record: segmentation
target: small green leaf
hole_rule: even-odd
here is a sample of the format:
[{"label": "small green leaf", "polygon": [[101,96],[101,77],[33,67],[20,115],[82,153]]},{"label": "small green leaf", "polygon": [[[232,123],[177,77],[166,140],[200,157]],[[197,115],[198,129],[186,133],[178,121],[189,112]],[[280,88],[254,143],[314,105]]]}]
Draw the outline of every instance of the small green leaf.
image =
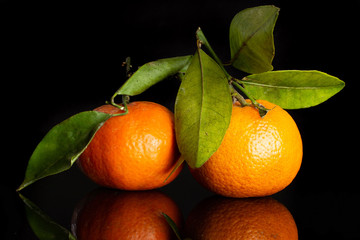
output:
[{"label": "small green leaf", "polygon": [[177,96],[175,106],[175,127],[178,146],[185,160],[193,168],[202,166],[219,147],[227,129],[231,118],[232,104],[231,96],[227,78],[217,63],[199,48],[194,56],[190,65],[180,86]]},{"label": "small green leaf", "polygon": [[62,240],[67,239],[72,240],[76,238],[66,229],[55,222],[48,216],[37,206],[23,195],[19,194],[20,198],[21,198],[25,205],[26,213],[29,224],[36,236],[41,240]]},{"label": "small green leaf", "polygon": [[182,240],[181,237],[180,232],[176,224],[175,223],[167,214],[162,212],[161,214],[162,214],[169,225],[173,231],[176,236],[178,240]]},{"label": "small green leaf", "polygon": [[265,6],[262,6],[246,9],[238,13],[233,19],[230,26],[230,32],[229,36],[231,56],[231,64],[236,68],[245,72],[252,73],[259,73],[271,70],[273,69],[272,65],[272,61],[274,57],[275,51],[273,35],[273,31],[279,12],[279,8],[269,5]]},{"label": "small green leaf", "polygon": [[145,64],[138,69],[122,86],[116,93],[118,95],[127,95],[132,96],[140,94],[152,86],[161,81],[179,72],[185,72],[191,60],[191,56],[184,56],[182,57],[177,57],[162,59],[155,61],[150,62]]},{"label": "small green leaf", "polygon": [[249,94],[255,98],[267,100],[286,109],[294,109],[311,107],[319,104],[325,101],[340,91],[345,85],[345,83],[339,79],[335,77],[319,71],[283,70],[285,71],[272,71],[248,76],[244,78],[242,83]]},{"label": "small green leaf", "polygon": [[96,132],[111,115],[95,111],[85,111],[77,114],[60,123],[51,129],[37,146],[29,160],[25,175],[25,178],[23,182],[17,190],[19,191],[29,185],[38,180],[47,176],[56,174],[64,171],[70,168],[76,160],[85,149],[93,137]]},{"label": "small green leaf", "polygon": [[183,163],[185,159],[184,160],[183,156],[180,156],[180,157],[177,161],[175,165],[169,175],[164,181],[165,182],[169,179],[174,172],[181,166],[182,166]]}]

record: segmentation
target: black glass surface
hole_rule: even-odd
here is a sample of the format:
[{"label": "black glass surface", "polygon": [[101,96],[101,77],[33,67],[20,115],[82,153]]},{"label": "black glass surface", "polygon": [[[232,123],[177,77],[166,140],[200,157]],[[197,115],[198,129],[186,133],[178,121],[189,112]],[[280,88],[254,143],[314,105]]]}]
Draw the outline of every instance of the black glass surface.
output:
[{"label": "black glass surface", "polygon": [[[359,48],[358,17],[359,1],[330,2],[326,1],[169,1],[126,1],[113,6],[105,6],[97,2],[65,4],[38,2],[25,5],[16,4],[12,1],[4,1],[0,6],[1,30],[2,40],[1,53],[2,103],[3,154],[1,166],[1,208],[5,221],[1,226],[1,239],[37,239],[29,224],[23,203],[15,190],[22,182],[29,157],[44,135],[56,124],[81,111],[90,110],[106,102],[126,79],[125,69],[120,66],[127,56],[131,57],[134,68],[155,59],[193,54],[196,48],[195,30],[200,26],[220,58],[225,61],[229,58],[228,37],[229,24],[233,16],[244,8],[268,4],[273,4],[281,8],[280,13],[274,32],[275,46],[274,70],[294,69],[311,70],[315,69],[331,74],[345,81],[346,87],[338,94],[323,104],[312,108],[288,111],[297,123],[302,136],[304,147],[303,163],[297,176],[290,186],[273,196],[290,211],[297,225],[299,239],[360,239],[360,192],[358,182],[358,115]],[[59,225],[70,231],[74,209],[85,196],[99,187],[84,176],[76,165],[68,171],[43,179],[24,189],[21,194],[30,200]],[[192,177],[186,166],[177,179],[159,190],[173,199],[181,211],[185,222],[191,211],[200,203],[214,194],[200,186]],[[180,83],[179,79],[169,79],[130,100],[146,100],[161,103],[173,111],[176,94]]]}]

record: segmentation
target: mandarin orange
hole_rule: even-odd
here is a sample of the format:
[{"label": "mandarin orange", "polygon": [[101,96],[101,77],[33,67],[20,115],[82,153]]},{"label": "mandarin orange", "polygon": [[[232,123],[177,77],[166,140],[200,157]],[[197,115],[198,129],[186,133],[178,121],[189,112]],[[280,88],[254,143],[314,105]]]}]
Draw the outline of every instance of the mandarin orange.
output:
[{"label": "mandarin orange", "polygon": [[[169,178],[165,183],[165,180],[174,168],[179,157],[180,157],[175,138],[173,113],[162,105],[156,103],[141,101],[128,104],[128,113],[125,115],[112,117],[106,121],[102,127],[97,132],[88,146],[79,158],[78,163],[81,169],[88,177],[101,186],[126,190],[145,190],[159,188],[171,182],[180,172],[182,167],[179,167]],[[120,109],[111,105],[104,105],[94,110],[111,114],[122,113]]]},{"label": "mandarin orange", "polygon": [[186,221],[185,226],[186,236],[193,240],[216,239],[226,240],[227,239],[255,239],[268,240],[273,239],[294,240],[298,240],[298,233],[296,224],[289,210],[282,204],[274,199],[269,197],[261,198],[247,198],[243,199],[227,198],[219,196],[215,196],[204,200],[191,211]]},{"label": "mandarin orange", "polygon": [[278,192],[288,186],[293,180],[299,170],[302,160],[302,140],[297,125],[289,114],[280,107],[266,101],[257,101],[268,109],[270,109],[264,117],[260,116],[258,110],[251,106],[240,107],[239,105],[233,105],[231,120],[229,127],[219,148],[201,168],[191,169],[193,175],[197,181],[210,190],[221,195],[231,197],[252,197],[267,196]]},{"label": "mandarin orange", "polygon": [[72,231],[78,240],[116,240],[120,239],[124,240],[131,239],[166,240],[175,239],[175,236],[162,213],[167,213],[180,229],[182,226],[182,215],[178,207],[172,199],[160,192],[152,190],[150,191],[121,191],[102,188],[96,190],[88,195],[74,210],[72,222]]}]

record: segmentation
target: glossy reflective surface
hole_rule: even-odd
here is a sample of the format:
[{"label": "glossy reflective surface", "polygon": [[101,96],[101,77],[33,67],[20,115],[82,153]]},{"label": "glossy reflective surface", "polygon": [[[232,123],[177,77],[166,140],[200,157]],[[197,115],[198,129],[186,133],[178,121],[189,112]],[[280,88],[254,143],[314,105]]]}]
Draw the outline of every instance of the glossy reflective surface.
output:
[{"label": "glossy reflective surface", "polygon": [[[229,59],[228,40],[228,27],[233,16],[244,8],[270,3],[268,1],[208,1],[204,2],[184,1],[179,2],[167,1],[160,3],[131,1],[122,3],[115,7],[107,8],[92,4],[85,5],[59,6],[51,3],[26,6],[12,6],[9,0],[0,8],[1,28],[5,41],[1,75],[10,85],[2,90],[11,95],[2,100],[2,121],[5,143],[2,148],[1,181],[1,208],[5,221],[0,234],[6,239],[36,239],[27,218],[24,205],[15,190],[22,182],[27,162],[37,144],[52,126],[78,112],[95,108],[107,101],[125,80],[125,74],[120,65],[127,56],[131,56],[135,67],[156,59],[192,54],[195,50],[195,31],[200,25],[220,59]],[[358,184],[358,96],[359,61],[358,16],[359,1],[344,2],[312,1],[271,1],[281,9],[274,33],[276,53],[273,64],[275,70],[286,69],[314,69],[326,72],[345,81],[346,85],[343,91],[325,103],[313,108],[289,111],[297,123],[304,142],[304,157],[300,172],[289,187],[272,197],[289,210],[296,224],[299,239],[360,239],[360,192]],[[98,187],[84,176],[76,166],[69,171],[42,180],[24,189],[21,193],[36,205],[59,225],[70,231],[74,209],[84,197]],[[185,223],[191,211],[213,194],[200,186],[185,167],[178,178],[169,185],[158,190],[173,200],[180,210]],[[171,79],[158,84],[133,100],[146,100],[158,102],[173,110],[175,98],[179,84],[178,80]],[[245,73],[234,72],[241,76]]]},{"label": "glossy reflective surface", "polygon": [[[336,191],[324,188],[317,191],[304,191],[303,188],[310,188],[310,185],[300,183],[303,177],[301,175],[287,188],[283,191],[271,197],[278,200],[280,205],[288,209],[289,213],[293,216],[299,235],[299,239],[315,239],[315,237],[331,237],[336,236],[340,239],[354,239],[358,236],[359,230],[358,226],[359,222],[357,217],[360,209],[358,204],[360,197],[357,192],[344,191]],[[114,190],[108,190],[100,188],[85,178],[77,168],[70,171],[37,184],[31,189],[24,191],[23,194],[40,208],[57,223],[70,231],[74,231],[74,227],[71,223],[75,213],[86,196],[95,191],[107,191],[114,194],[120,194],[122,191]],[[174,201],[181,212],[184,221],[186,222],[189,215],[210,198],[211,199],[214,195],[201,187],[198,183],[194,181],[188,170],[184,169],[180,176],[174,182],[167,186],[157,191],[166,195]],[[10,239],[36,239],[32,231],[24,211],[24,205],[18,197],[12,192],[13,197],[12,202],[8,202],[7,206],[12,212],[10,219],[10,228],[7,229]],[[214,197],[230,202],[228,206],[235,206],[231,201],[237,202],[246,201],[258,201],[255,199],[246,200],[242,199],[229,199],[214,196]],[[252,213],[260,213],[251,209],[253,207],[244,207],[248,212],[250,218]],[[110,206],[100,204],[95,206],[105,208]],[[106,197],[102,201],[106,203]],[[208,209],[209,213],[211,213],[211,208]],[[239,230],[234,227],[234,231]]]}]

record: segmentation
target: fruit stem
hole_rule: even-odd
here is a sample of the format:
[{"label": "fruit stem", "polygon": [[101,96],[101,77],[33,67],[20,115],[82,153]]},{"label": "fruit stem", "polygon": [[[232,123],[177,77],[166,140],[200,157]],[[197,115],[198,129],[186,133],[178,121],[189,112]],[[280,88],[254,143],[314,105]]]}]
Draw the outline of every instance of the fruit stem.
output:
[{"label": "fruit stem", "polygon": [[[128,113],[127,104],[129,103],[130,97],[126,95],[122,95],[122,104],[119,104],[115,103],[115,99],[118,95],[116,91],[115,93],[111,98],[110,102],[106,101],[107,104],[110,104],[118,108],[123,111],[124,111],[123,113],[115,114],[112,115],[114,116],[118,116],[125,115]],[[132,74],[131,71],[131,59],[130,57],[126,57],[125,62],[121,63],[123,64],[121,65],[126,67],[126,77],[129,78],[130,78]]]},{"label": "fruit stem", "polygon": [[[230,83],[241,91],[241,92],[245,94],[247,98],[249,98],[253,106],[257,108],[261,117],[264,117],[267,113],[270,110],[264,107],[264,106],[260,104],[248,93],[244,87],[242,87],[240,83],[241,81],[235,78],[231,77]],[[239,101],[241,105],[243,105],[242,102]]]},{"label": "fruit stem", "polygon": [[115,103],[115,97],[117,96],[116,92],[111,98],[111,101],[106,103],[113,105],[118,108],[123,111],[124,111],[123,113],[115,114],[113,114],[113,116],[117,116],[126,115],[128,112],[127,104],[128,104],[130,98],[128,97],[130,96],[124,95],[122,97],[122,104],[118,105],[120,104]]},{"label": "fruit stem", "polygon": [[252,105],[251,104],[251,103],[246,102],[246,101],[242,95],[238,93],[238,92],[234,87],[232,84],[230,84],[231,96],[235,98],[240,104],[243,107]]}]

